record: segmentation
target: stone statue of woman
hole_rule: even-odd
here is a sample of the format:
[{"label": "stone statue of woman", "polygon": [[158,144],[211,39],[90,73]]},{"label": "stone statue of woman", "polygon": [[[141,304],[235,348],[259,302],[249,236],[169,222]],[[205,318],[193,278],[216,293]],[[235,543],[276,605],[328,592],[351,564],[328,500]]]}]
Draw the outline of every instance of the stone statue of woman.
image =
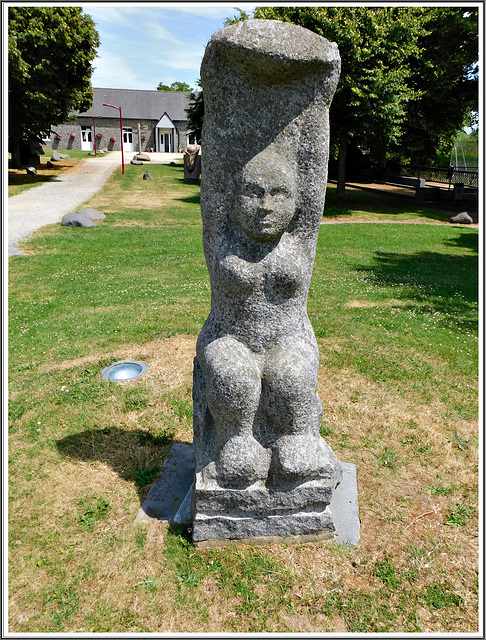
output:
[{"label": "stone statue of woman", "polygon": [[226,232],[214,258],[215,271],[212,286],[218,289],[219,304],[213,308],[198,340],[197,355],[207,388],[207,405],[212,418],[212,433],[217,481],[222,486],[243,488],[258,482],[278,483],[323,477],[329,473],[329,449],[319,434],[321,418],[321,403],[316,393],[319,358],[318,348],[306,311],[306,303],[313,260],[300,236],[298,227],[290,228],[298,198],[296,167],[281,154],[269,147],[252,158],[242,169]]},{"label": "stone statue of woman", "polygon": [[195,540],[309,533],[333,529],[328,503],[342,471],[338,459],[319,434],[322,406],[316,391],[320,352],[306,311],[306,305],[325,193],[329,139],[328,110],[339,76],[339,54],[335,45],[301,27],[276,21],[250,20],[222,29],[209,42],[201,70],[205,96],[205,118],[202,141],[203,172],[201,194],[204,250],[211,280],[211,311],[199,336],[194,371],[194,438],[196,457],[196,479],[193,497],[193,536]]}]

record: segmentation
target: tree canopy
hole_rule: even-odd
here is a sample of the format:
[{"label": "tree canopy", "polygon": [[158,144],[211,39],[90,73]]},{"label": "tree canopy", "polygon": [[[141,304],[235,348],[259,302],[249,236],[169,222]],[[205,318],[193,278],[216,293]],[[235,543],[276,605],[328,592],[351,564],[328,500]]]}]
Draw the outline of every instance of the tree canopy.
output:
[{"label": "tree canopy", "polygon": [[[368,150],[375,165],[383,171],[388,160],[422,162],[431,161],[441,149],[450,148],[457,131],[470,122],[472,113],[477,112],[478,9],[456,6],[447,7],[351,6],[330,7],[324,6],[262,6],[255,9],[252,18],[283,20],[297,24],[317,33],[338,44],[342,63],[341,77],[330,110],[332,151],[339,159],[338,196],[344,197],[346,150],[349,144]],[[203,96],[201,91],[192,109],[193,127],[202,126]],[[225,20],[225,26],[251,18],[246,12],[237,9],[239,15]]]},{"label": "tree canopy", "polygon": [[467,125],[471,125],[478,108],[478,11],[450,5],[449,7],[428,7],[423,14],[423,23],[426,33],[420,37],[418,42],[420,51],[411,64],[411,74],[408,84],[416,94],[416,99],[407,104],[402,130],[400,145],[394,149],[400,160],[420,164],[428,163],[439,153],[449,154],[458,131]]},{"label": "tree canopy", "polygon": [[341,78],[331,108],[331,133],[343,156],[343,142],[345,137],[368,149],[376,163],[383,167],[388,159],[424,163],[434,159],[438,150],[450,149],[456,132],[471,121],[471,115],[478,109],[478,9],[456,6],[443,7],[260,7],[255,10],[254,17],[287,20],[305,27],[338,44],[342,60]]},{"label": "tree canopy", "polygon": [[194,133],[197,141],[201,140],[202,129],[204,118],[204,100],[201,82],[200,78],[197,82],[198,89],[193,90],[189,95],[189,106],[186,110],[188,118],[188,127],[190,131]]},{"label": "tree canopy", "polygon": [[178,91],[189,92],[193,91],[193,90],[188,83],[176,81],[169,86],[160,82],[157,87],[157,91],[169,91],[174,92]]},{"label": "tree canopy", "polygon": [[39,7],[20,6],[8,8],[8,109],[9,141],[13,164],[18,166],[20,142],[49,134],[51,126],[67,121],[72,110],[87,110],[92,103],[93,95],[90,79],[93,71],[91,63],[96,56],[96,49],[101,42],[93,20],[78,7]]},{"label": "tree canopy", "polygon": [[341,77],[330,109],[332,140],[334,147],[339,149],[338,197],[344,198],[346,150],[349,138],[353,138],[355,143],[369,148],[375,161],[383,166],[390,143],[398,143],[408,101],[415,97],[414,90],[407,82],[411,74],[410,59],[419,53],[418,38],[426,33],[420,21],[421,9],[397,7],[261,7],[256,9],[254,16],[258,18],[277,19],[298,24],[338,44],[341,57]]}]

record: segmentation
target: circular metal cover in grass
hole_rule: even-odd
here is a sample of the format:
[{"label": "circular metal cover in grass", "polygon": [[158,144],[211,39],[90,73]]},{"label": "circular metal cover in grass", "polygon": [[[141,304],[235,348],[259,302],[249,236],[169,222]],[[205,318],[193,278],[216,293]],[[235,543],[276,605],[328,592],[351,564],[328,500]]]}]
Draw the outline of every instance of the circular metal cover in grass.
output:
[{"label": "circular metal cover in grass", "polygon": [[148,369],[148,365],[142,362],[128,360],[116,362],[107,367],[102,371],[102,375],[106,380],[113,381],[124,381],[137,379],[144,375]]}]

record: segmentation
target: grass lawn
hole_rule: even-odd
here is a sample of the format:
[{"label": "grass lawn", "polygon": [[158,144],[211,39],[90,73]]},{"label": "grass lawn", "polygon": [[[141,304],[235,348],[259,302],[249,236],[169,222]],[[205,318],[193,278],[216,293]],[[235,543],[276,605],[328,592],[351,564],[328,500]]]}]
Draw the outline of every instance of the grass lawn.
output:
[{"label": "grass lawn", "polygon": [[[125,178],[116,172],[102,190],[85,205],[103,210],[107,218],[88,229],[47,226],[24,244],[34,253],[9,258],[9,548],[10,632],[174,633],[283,632],[331,633],[472,632],[478,631],[478,458],[477,229],[439,224],[322,224],[308,307],[320,348],[319,392],[324,407],[322,433],[341,460],[357,465],[361,538],[356,550],[327,543],[194,550],[184,531],[158,522],[134,525],[136,513],[173,442],[192,442],[192,364],[196,338],[209,311],[210,289],[202,249],[198,185],[184,183],[182,167],[150,166],[153,181],[142,181],[144,166],[127,165]],[[99,375],[104,366],[125,357],[144,361],[151,367],[143,379],[111,384]],[[396,220],[397,215],[428,221],[428,214],[401,209],[386,213],[379,198],[366,195],[345,214],[362,220],[362,212],[380,211],[381,219]]]},{"label": "grass lawn", "polygon": [[8,197],[16,195],[26,190],[48,181],[57,176],[60,172],[64,172],[77,164],[83,159],[89,157],[89,151],[73,150],[58,150],[59,153],[68,155],[71,157],[52,163],[55,167],[51,168],[47,167],[47,163],[50,159],[52,154],[52,149],[45,149],[45,155],[40,156],[40,166],[35,167],[38,175],[27,175],[24,167],[20,169],[8,168]]}]

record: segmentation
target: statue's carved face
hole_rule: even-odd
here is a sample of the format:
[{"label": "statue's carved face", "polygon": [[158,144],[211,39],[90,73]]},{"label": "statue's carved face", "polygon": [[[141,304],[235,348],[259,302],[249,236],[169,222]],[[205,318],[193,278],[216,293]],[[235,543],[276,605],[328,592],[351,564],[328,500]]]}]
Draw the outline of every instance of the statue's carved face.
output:
[{"label": "statue's carved face", "polygon": [[277,239],[285,230],[294,216],[296,203],[296,179],[288,162],[275,153],[267,154],[262,153],[251,160],[244,168],[241,175],[241,183],[232,216],[248,237],[257,242],[267,242]]}]

